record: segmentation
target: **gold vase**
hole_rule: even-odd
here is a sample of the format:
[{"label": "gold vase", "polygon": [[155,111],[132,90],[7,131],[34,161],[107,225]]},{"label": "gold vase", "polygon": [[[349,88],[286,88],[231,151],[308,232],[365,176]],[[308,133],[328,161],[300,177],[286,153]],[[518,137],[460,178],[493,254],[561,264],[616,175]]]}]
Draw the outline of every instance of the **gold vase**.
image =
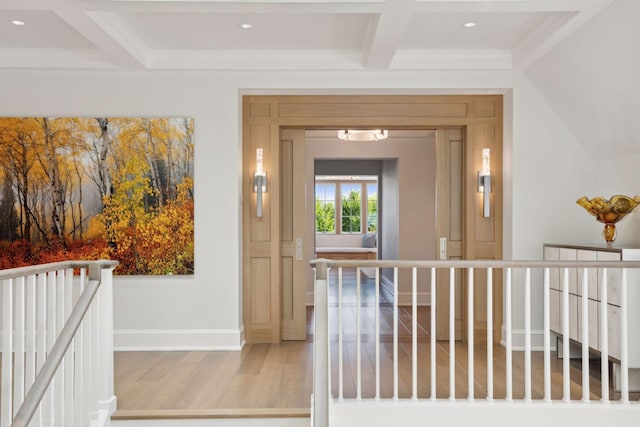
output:
[{"label": "gold vase", "polygon": [[597,221],[605,224],[602,234],[607,244],[612,245],[616,237],[616,231],[615,224],[636,208],[640,203],[640,196],[629,197],[622,195],[617,195],[608,200],[604,200],[601,196],[590,200],[586,196],[575,201],[592,215],[595,216]]}]

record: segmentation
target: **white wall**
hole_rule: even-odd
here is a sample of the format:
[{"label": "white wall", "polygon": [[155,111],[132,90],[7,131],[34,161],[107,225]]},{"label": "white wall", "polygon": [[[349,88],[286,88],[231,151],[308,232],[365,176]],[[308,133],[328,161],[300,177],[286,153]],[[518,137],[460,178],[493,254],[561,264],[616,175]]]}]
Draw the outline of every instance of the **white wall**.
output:
[{"label": "white wall", "polygon": [[[525,86],[530,93],[527,108],[539,104],[535,111],[546,114],[538,117],[543,126],[538,126],[526,114],[528,109],[514,108],[514,141],[522,140],[521,132],[528,133],[527,138],[537,138],[539,149],[534,150],[532,145],[514,143],[514,169],[519,165],[519,176],[514,174],[513,193],[528,198],[522,186],[530,187],[534,180],[536,164],[545,165],[540,170],[540,186],[547,189],[547,200],[543,202],[541,193],[527,204],[514,203],[513,218],[515,231],[513,245],[514,258],[527,258],[539,254],[539,240],[532,235],[542,231],[545,242],[590,243],[603,244],[602,225],[574,202],[581,196],[593,197],[602,196],[608,198],[616,194],[639,195],[640,170],[637,165],[640,160],[640,145],[637,140],[640,129],[637,100],[640,89],[640,57],[636,54],[640,38],[635,19],[640,13],[640,2],[633,0],[617,0],[525,71],[532,85]],[[640,215],[636,211],[618,224],[616,245],[640,246]],[[542,230],[536,228],[526,229],[525,224],[539,222],[542,215],[556,218]],[[517,159],[531,158],[531,162],[518,163]],[[538,302],[542,300],[539,292],[535,296]],[[514,295],[514,301],[521,297]]]},{"label": "white wall", "polygon": [[574,135],[594,157],[612,160],[625,155],[640,154],[640,145],[637,139],[640,129],[638,95],[640,91],[640,56],[637,51],[640,44],[640,33],[637,26],[637,19],[640,15],[640,2],[636,0],[615,0],[611,4],[528,69],[526,73]]},{"label": "white wall", "polygon": [[[520,77],[513,92],[513,103],[512,142],[505,144],[505,224],[505,259],[522,260],[538,260],[542,258],[542,243],[588,242],[590,227],[595,222],[575,201],[596,186],[595,162],[550,107],[542,96],[525,78]],[[515,275],[512,301],[513,307],[514,346],[523,344],[524,312],[522,308],[523,294],[523,278]],[[542,346],[542,277],[532,276],[532,301],[535,306],[532,310],[533,346]]]},{"label": "white wall", "polygon": [[[583,186],[581,194],[590,198],[600,196],[607,198],[617,194],[633,196],[640,194],[640,144],[638,137],[640,130],[638,95],[640,91],[640,56],[637,52],[640,44],[640,32],[637,28],[636,18],[640,15],[640,3],[636,0],[617,0],[527,70],[526,74],[558,115],[567,125],[571,132],[590,154],[591,165],[585,164],[583,168],[590,167],[588,186]],[[640,246],[640,215],[638,210],[617,224],[618,236],[616,245]],[[583,242],[594,243],[604,243],[601,234],[603,226],[590,217],[585,225]],[[582,223],[588,215],[583,211]]]},{"label": "white wall", "polygon": [[504,115],[513,117],[513,123],[506,123],[505,148],[511,155],[510,175],[504,175],[510,194],[505,194],[505,212],[513,217],[512,225],[505,228],[505,247],[513,248],[504,256],[516,258],[540,258],[540,246],[545,241],[578,241],[593,222],[573,203],[580,195],[589,193],[595,184],[593,165],[570,133],[524,76],[517,72],[504,71],[494,72],[272,72],[99,72],[65,71],[45,72],[13,70],[0,72],[0,112],[3,116],[24,115],[192,116],[195,120],[195,183],[196,271],[194,277],[117,277],[114,284],[116,348],[238,348],[241,344],[241,209],[240,175],[241,119],[241,93],[374,93],[378,94],[481,93],[505,93],[514,110]]}]

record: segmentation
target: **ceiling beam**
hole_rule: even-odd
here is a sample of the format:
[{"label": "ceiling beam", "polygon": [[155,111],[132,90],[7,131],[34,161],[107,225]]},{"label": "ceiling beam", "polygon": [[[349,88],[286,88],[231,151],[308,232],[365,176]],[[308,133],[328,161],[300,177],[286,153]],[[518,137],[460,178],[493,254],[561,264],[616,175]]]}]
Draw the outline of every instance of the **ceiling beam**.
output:
[{"label": "ceiling beam", "polygon": [[[337,1],[295,0],[273,1],[256,0],[246,1],[193,0],[189,1],[161,0],[50,0],[54,1],[74,1],[82,3],[78,7],[90,10],[143,13],[147,12],[160,13],[295,13],[377,13],[384,3],[380,1],[345,0]],[[45,2],[48,0],[24,0],[36,2]],[[9,0],[18,3],[21,0]]]},{"label": "ceiling beam", "polygon": [[388,68],[394,57],[413,15],[416,3],[415,0],[386,0],[379,15],[371,18],[364,43],[364,67],[368,69],[383,69]]},{"label": "ceiling beam", "polygon": [[55,11],[56,14],[88,40],[119,66],[123,68],[132,68],[137,69],[146,68],[147,63],[146,50],[144,44],[114,12],[86,12],[68,9]]},{"label": "ceiling beam", "polygon": [[613,0],[465,0],[460,1],[454,0],[418,0],[416,10],[417,13],[493,13],[526,12],[532,13],[539,12],[563,12],[578,11],[594,9],[600,10]]}]

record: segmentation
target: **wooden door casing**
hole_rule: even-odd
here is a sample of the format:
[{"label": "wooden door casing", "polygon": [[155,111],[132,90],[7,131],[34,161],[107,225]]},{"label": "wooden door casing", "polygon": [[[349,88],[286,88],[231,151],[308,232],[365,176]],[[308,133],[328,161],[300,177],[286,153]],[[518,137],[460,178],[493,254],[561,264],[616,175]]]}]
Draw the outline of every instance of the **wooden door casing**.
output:
[{"label": "wooden door casing", "polygon": [[[461,128],[465,129],[465,143],[463,185],[465,194],[464,225],[464,259],[502,259],[502,117],[503,101],[501,95],[352,95],[348,96],[326,95],[248,95],[243,97],[242,225],[242,294],[244,335],[247,342],[279,342],[282,338],[283,260],[281,182],[281,149],[280,138],[282,129],[322,129],[371,128],[408,129]],[[481,152],[484,147],[491,148],[492,189],[491,198],[491,218],[482,218],[482,197],[477,191],[477,172],[481,165]],[[255,194],[252,190],[255,165],[255,150],[263,147],[269,190],[264,199],[264,214],[262,218],[255,218]],[[498,333],[502,325],[502,289],[498,275],[494,273],[494,325]],[[303,262],[306,267],[310,254],[305,253]]]}]

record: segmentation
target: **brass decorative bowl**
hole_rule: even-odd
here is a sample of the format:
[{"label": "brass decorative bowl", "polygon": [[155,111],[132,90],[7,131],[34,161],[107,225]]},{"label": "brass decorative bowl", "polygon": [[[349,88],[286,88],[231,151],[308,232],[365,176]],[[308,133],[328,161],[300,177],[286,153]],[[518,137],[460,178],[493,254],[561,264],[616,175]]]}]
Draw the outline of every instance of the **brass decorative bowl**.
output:
[{"label": "brass decorative bowl", "polygon": [[595,216],[597,221],[605,224],[602,234],[608,245],[612,245],[616,237],[616,233],[615,224],[636,208],[640,203],[640,196],[629,197],[622,195],[616,195],[605,201],[602,197],[597,197],[590,200],[585,196],[575,201],[592,215]]}]

